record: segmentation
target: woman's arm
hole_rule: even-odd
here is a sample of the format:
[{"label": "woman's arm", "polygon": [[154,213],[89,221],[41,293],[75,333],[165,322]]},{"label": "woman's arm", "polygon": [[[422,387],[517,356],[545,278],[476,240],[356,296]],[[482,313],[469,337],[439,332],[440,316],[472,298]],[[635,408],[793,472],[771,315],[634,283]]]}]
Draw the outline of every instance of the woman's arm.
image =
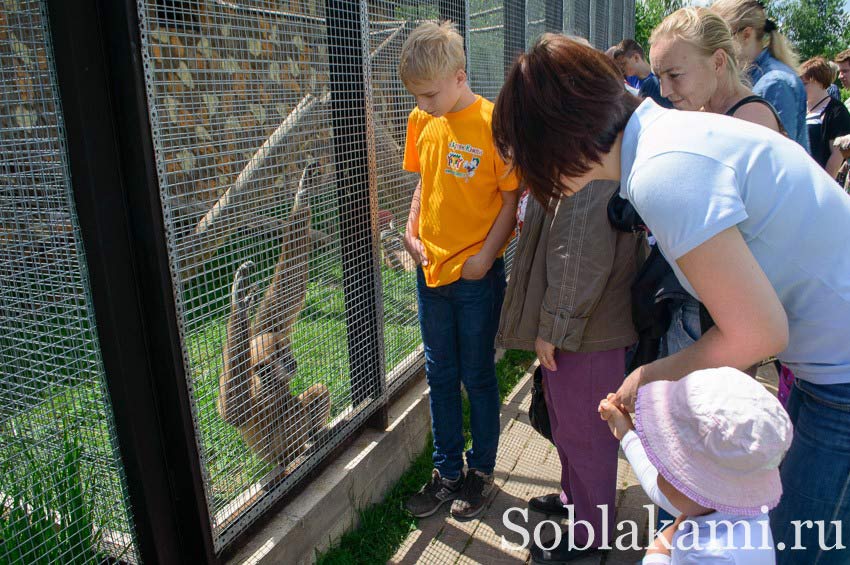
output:
[{"label": "woman's arm", "polygon": [[833,145],[834,140],[830,140],[829,146],[831,151],[830,156],[825,166],[825,169],[832,178],[836,178],[841,167],[845,159],[842,154],[839,148]]},{"label": "woman's arm", "polygon": [[617,393],[617,401],[633,409],[638,385],[657,380],[676,380],[694,371],[706,368],[728,366],[743,370],[764,359],[785,349],[789,338],[788,321],[783,307],[771,284],[751,253],[736,226],[718,234],[681,257],[677,263],[713,318],[715,326],[707,332],[693,345],[673,355],[638,368],[626,380]]},{"label": "woman's arm", "polygon": [[777,116],[772,112],[768,106],[760,102],[751,102],[740,107],[733,115],[736,118],[758,124],[778,132],[780,131],[780,125],[777,120]]}]

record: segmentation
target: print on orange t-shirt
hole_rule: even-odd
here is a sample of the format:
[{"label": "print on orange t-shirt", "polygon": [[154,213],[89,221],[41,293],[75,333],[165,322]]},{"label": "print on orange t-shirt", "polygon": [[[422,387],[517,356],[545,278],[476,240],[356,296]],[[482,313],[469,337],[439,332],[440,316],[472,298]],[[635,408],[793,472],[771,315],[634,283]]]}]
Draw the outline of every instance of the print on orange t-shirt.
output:
[{"label": "print on orange t-shirt", "polygon": [[[439,117],[434,117],[416,108],[409,115],[403,165],[405,170],[419,173],[421,178],[421,204],[419,220],[419,236],[425,248],[428,264],[422,267],[428,287],[438,287],[457,281],[460,277],[464,262],[480,250],[502,206],[500,191],[513,191],[519,186],[516,177],[498,155],[493,142],[491,127],[493,104],[479,95],[474,103],[462,110]],[[506,245],[499,252],[500,257],[504,252]]]}]

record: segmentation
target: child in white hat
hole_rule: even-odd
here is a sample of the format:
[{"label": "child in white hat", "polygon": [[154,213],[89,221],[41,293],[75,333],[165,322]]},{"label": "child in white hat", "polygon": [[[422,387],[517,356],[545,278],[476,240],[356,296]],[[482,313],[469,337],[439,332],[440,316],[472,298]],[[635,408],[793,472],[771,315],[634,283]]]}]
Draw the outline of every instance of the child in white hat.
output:
[{"label": "child in white hat", "polygon": [[629,414],[609,401],[613,395],[600,402],[599,411],[618,439],[642,486],[652,501],[679,519],[676,524],[661,534],[670,547],[655,539],[642,563],[692,563],[696,562],[765,565],[775,563],[775,551],[767,512],[779,502],[782,492],[778,467],[792,440],[792,427],[786,412],[777,399],[752,378],[737,370],[726,367],[695,372],[677,381],[658,381],[645,384],[638,391],[634,426]]}]

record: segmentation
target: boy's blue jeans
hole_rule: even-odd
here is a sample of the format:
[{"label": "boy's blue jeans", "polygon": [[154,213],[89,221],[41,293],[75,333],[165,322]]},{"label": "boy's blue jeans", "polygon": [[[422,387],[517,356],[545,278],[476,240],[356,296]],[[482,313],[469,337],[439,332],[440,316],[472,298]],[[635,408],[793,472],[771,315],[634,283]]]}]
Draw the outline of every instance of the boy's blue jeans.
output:
[{"label": "boy's blue jeans", "polygon": [[[785,550],[776,552],[778,565],[792,564],[819,565],[847,564],[850,560],[850,523],[850,384],[818,385],[798,380],[792,389],[787,408],[794,427],[793,443],[780,468],[783,492],[779,505],[770,514],[772,532],[775,544],[785,543]],[[826,549],[835,547],[839,541],[846,549]],[[820,548],[819,535],[823,536],[824,548]],[[793,521],[804,522],[796,529]],[[790,549],[798,543],[802,549]],[[841,522],[839,531],[834,522]],[[837,532],[841,531],[841,539],[837,539]],[[798,528],[801,535],[795,535]]]},{"label": "boy's blue jeans", "polygon": [[417,293],[419,318],[424,346],[426,375],[430,390],[430,404],[434,445],[433,464],[442,476],[449,479],[458,478],[463,468],[464,438],[462,428],[461,381],[467,392],[471,410],[472,447],[466,454],[467,466],[488,474],[494,470],[500,428],[499,415],[500,405],[494,359],[495,349],[494,344],[506,285],[503,259],[499,258],[481,280],[461,280],[436,288],[427,287],[422,269],[417,269]]}]

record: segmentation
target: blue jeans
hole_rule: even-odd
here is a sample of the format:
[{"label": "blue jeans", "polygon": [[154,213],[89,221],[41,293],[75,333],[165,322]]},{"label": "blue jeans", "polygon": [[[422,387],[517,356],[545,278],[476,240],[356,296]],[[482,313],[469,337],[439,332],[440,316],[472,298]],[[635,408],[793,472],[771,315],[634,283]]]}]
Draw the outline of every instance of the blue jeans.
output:
[{"label": "blue jeans", "polygon": [[[770,514],[772,532],[777,546],[777,564],[833,565],[850,563],[850,549],[825,550],[819,546],[819,530],[823,531],[824,547],[831,548],[839,541],[850,548],[850,384],[818,385],[798,380],[792,389],[787,408],[794,427],[793,443],[780,468],[783,490],[782,500]],[[790,550],[796,543],[794,521],[813,521],[813,527],[800,526],[799,545],[806,549]],[[842,539],[837,540],[834,522],[841,522]],[[785,544],[785,551],[778,551],[779,543]]]},{"label": "blue jeans", "polygon": [[430,405],[434,446],[433,464],[443,477],[453,479],[460,476],[463,466],[464,439],[462,426],[461,383],[467,391],[471,412],[472,447],[466,454],[467,466],[488,474],[494,471],[500,427],[499,418],[500,404],[494,359],[496,334],[506,285],[504,262],[500,257],[481,280],[459,280],[448,285],[432,288],[427,287],[422,269],[418,268],[417,279],[418,312],[424,346],[426,375],[430,390]]},{"label": "blue jeans", "polygon": [[702,336],[699,309],[700,303],[692,297],[688,297],[672,314],[670,326],[662,339],[660,358],[670,356],[695,343]]},{"label": "blue jeans", "polygon": [[[688,297],[672,314],[670,326],[662,339],[659,358],[670,356],[695,343],[701,336],[701,327],[699,315],[699,302],[692,297]],[[662,521],[672,521],[677,518],[659,507],[657,529],[661,529]]]}]

